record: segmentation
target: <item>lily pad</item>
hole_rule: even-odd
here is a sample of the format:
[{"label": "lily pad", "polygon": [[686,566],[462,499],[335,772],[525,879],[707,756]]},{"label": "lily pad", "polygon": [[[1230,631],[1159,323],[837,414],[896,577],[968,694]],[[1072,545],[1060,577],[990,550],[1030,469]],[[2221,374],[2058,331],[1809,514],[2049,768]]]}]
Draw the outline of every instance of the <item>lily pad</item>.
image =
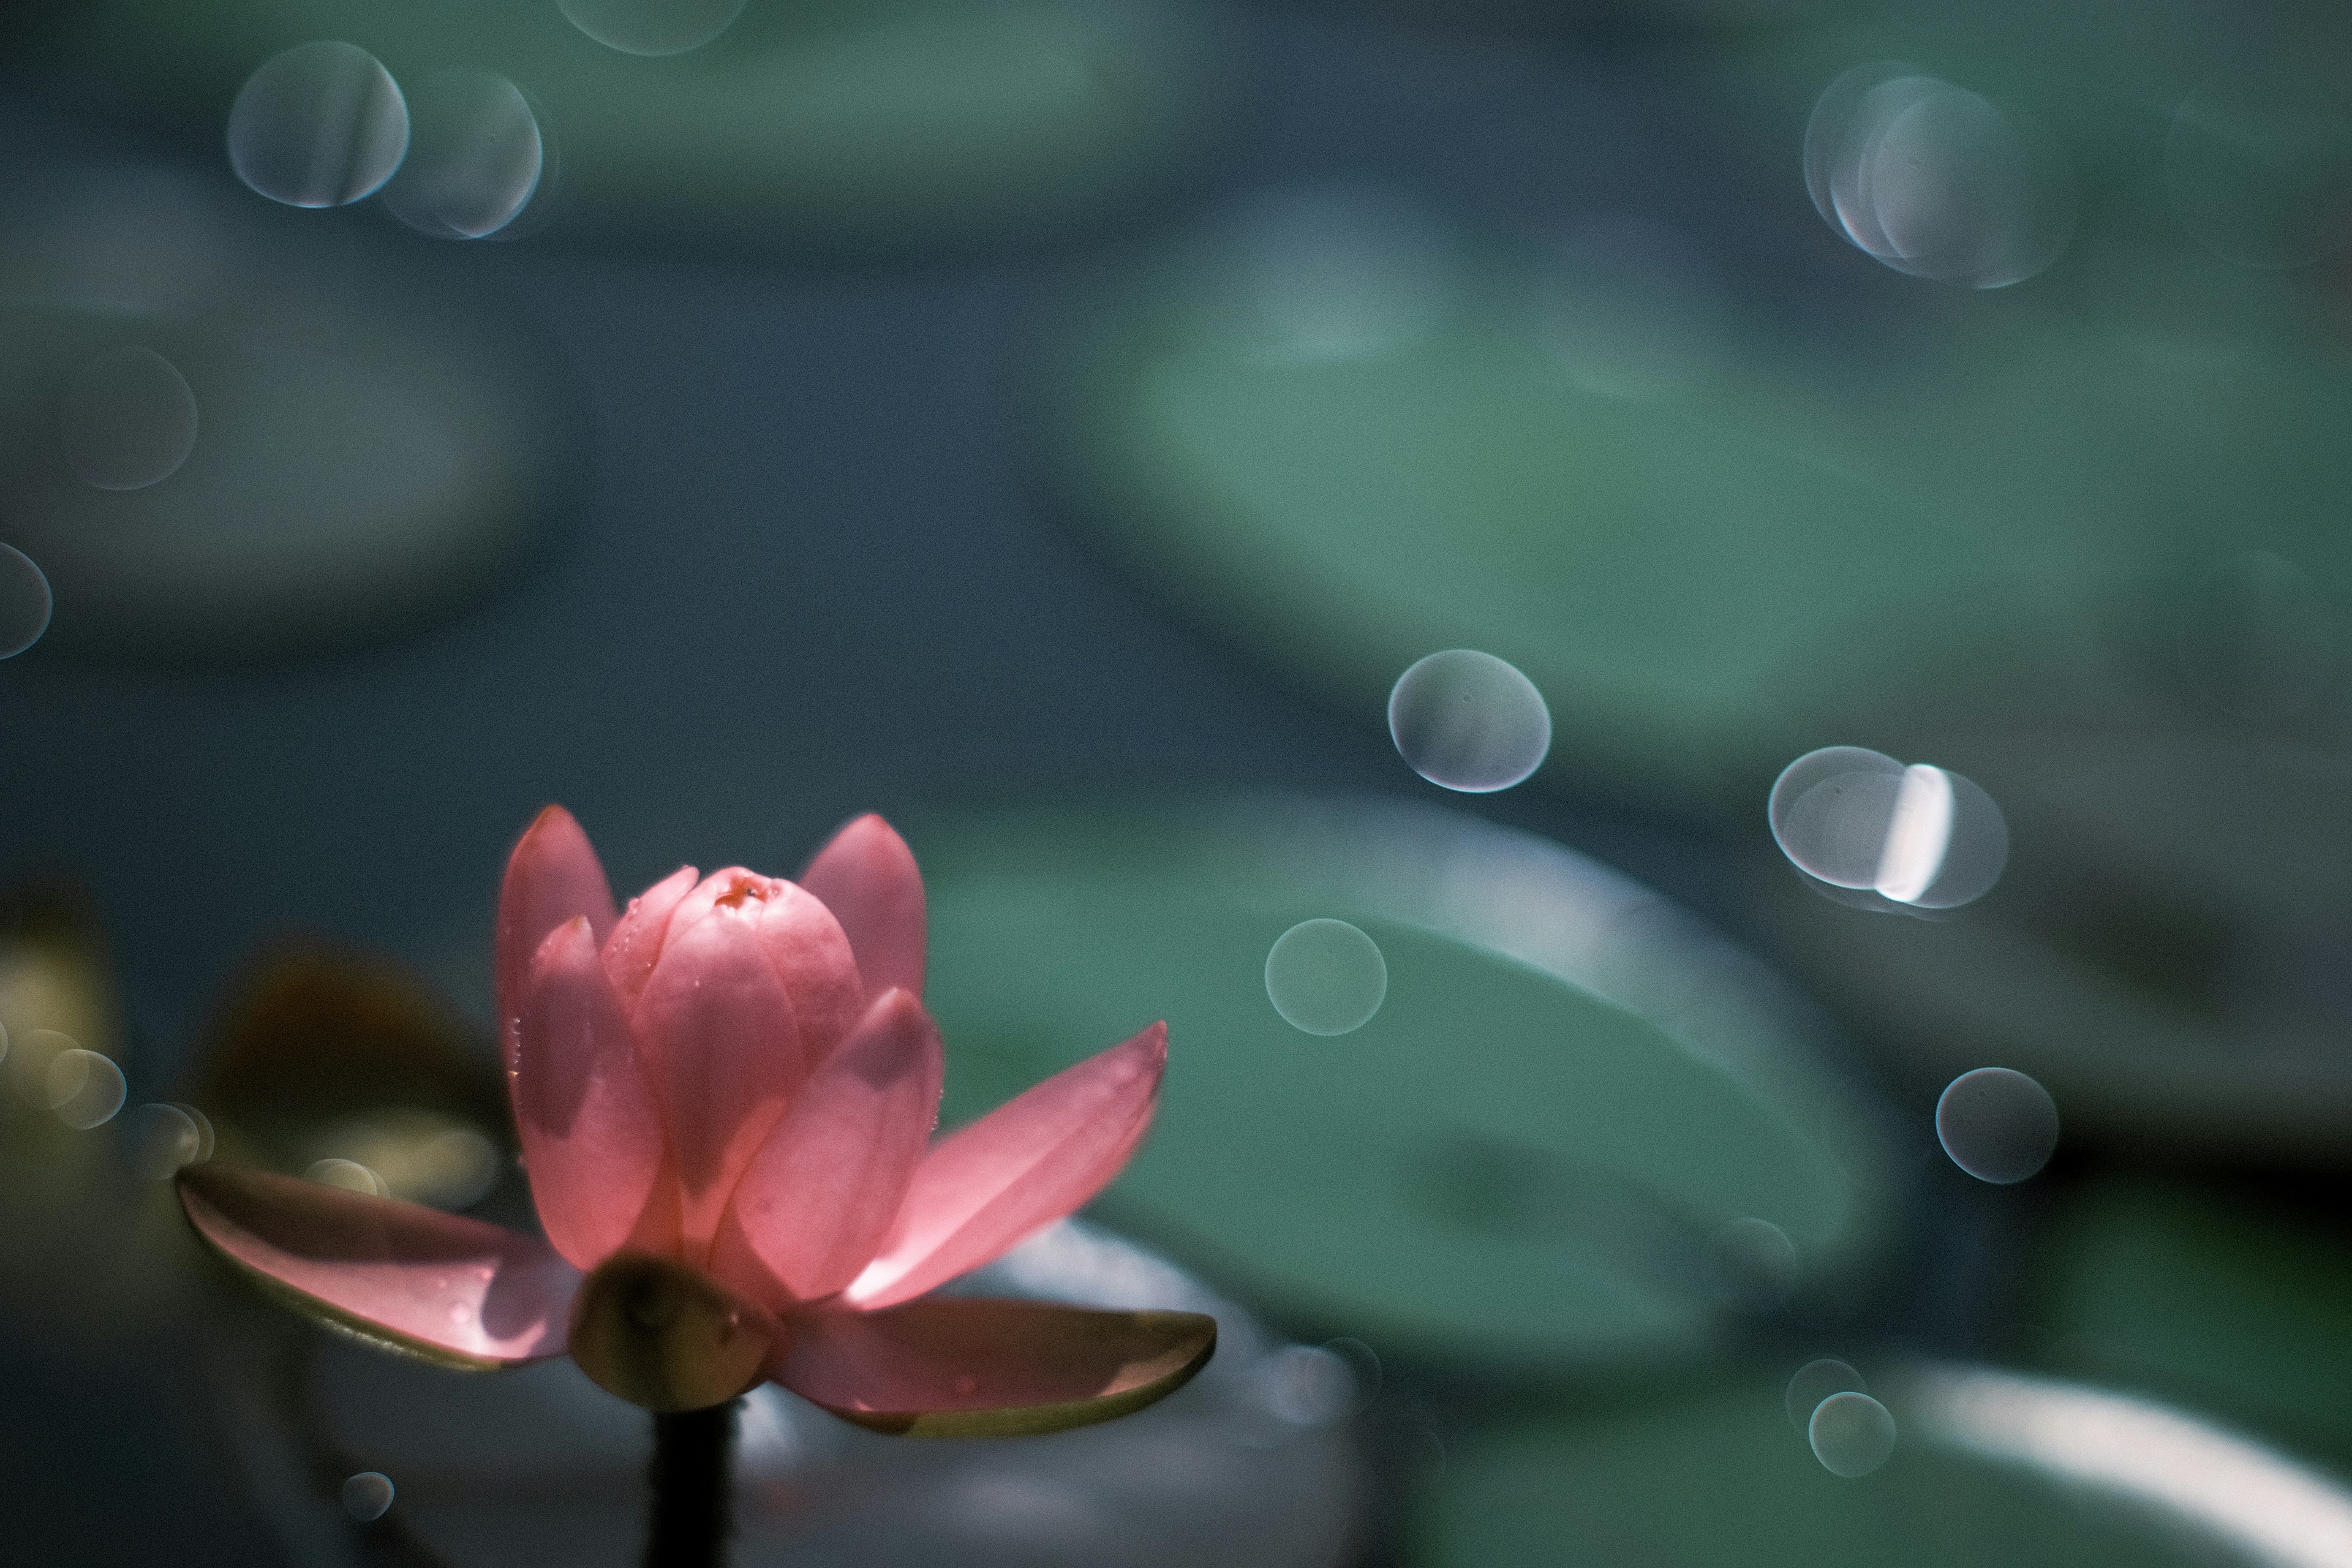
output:
[{"label": "lily pad", "polygon": [[[2333,1529],[2352,1506],[2341,1487],[2192,1415],[2084,1387],[1974,1368],[1941,1368],[1910,1373],[1888,1397],[1900,1433],[1893,1458],[1876,1472],[1849,1480],[1827,1471],[1789,1426],[1779,1387],[1769,1380],[1592,1422],[1519,1427],[1464,1443],[1451,1453],[1421,1521],[1422,1558],[1435,1568],[1673,1563],[1681,1568],[1864,1568],[1897,1562],[1921,1568],[1976,1568],[1990,1562],[2027,1568],[2179,1568],[2270,1562],[2285,1529]],[[2242,1465],[2241,1477],[2278,1483],[2277,1492],[2235,1503],[2198,1484],[2166,1489],[2166,1464]],[[2273,1507],[2290,1496],[2298,1510],[2292,1527]]]},{"label": "lily pad", "polygon": [[1649,226],[1604,225],[1549,259],[1444,223],[1310,192],[1287,210],[1256,211],[1108,291],[1040,374],[1051,454],[1084,525],[1181,606],[1374,721],[1391,682],[1431,650],[1475,647],[1517,665],[1551,703],[1558,734],[1547,773],[1688,790],[1768,770],[1823,742],[1823,725],[1939,690],[1925,671],[2080,658],[2093,623],[2149,609],[2161,585],[2248,547],[2273,550],[2334,584],[2352,566],[2327,524],[2352,469],[2332,430],[2352,408],[2352,377],[2313,348],[2277,279],[2223,276],[2177,241],[2099,234],[2068,293],[1906,296],[1834,309],[1785,280],[1732,284],[1739,266]]},{"label": "lily pad", "polygon": [[[965,1119],[1162,1016],[1171,1026],[1171,1064],[1156,1131],[1109,1195],[1112,1211],[1264,1300],[1381,1344],[1445,1356],[1592,1370],[1704,1351],[1733,1306],[1785,1294],[1790,1268],[1823,1289],[1865,1260],[1894,1216],[1881,1143],[1868,1122],[1823,1121],[1832,1082],[1811,1040],[1789,1024],[1770,979],[1639,886],[1549,842],[1425,807],[1245,798],[1215,805],[1009,815],[921,830],[932,921],[930,1001],[949,1041],[947,1123]],[[1267,951],[1294,924],[1324,916],[1355,924],[1385,955],[1390,986],[1377,1014],[1351,1034],[1310,1036],[1284,1022],[1265,989]]]},{"label": "lily pad", "polygon": [[2158,1177],[2115,1177],[2070,1195],[2042,1247],[2036,1311],[2049,1360],[2066,1370],[2189,1399],[2282,1434],[2299,1447],[2345,1464],[2352,1455],[2352,1239],[2318,1219],[2243,1194]]},{"label": "lily pad", "polygon": [[1223,123],[1233,74],[1220,29],[1187,0],[839,0],[750,7],[705,46],[654,59],[605,47],[572,25],[552,0],[485,6],[467,0],[251,0],[194,8],[163,0],[110,0],[66,28],[61,46],[86,58],[100,91],[137,84],[142,110],[164,103],[218,125],[245,76],[280,51],[314,39],[346,39],[376,55],[404,88],[443,69],[493,70],[511,78],[535,107],[551,157],[538,205],[584,227],[656,238],[728,231],[758,242],[919,241],[1008,230],[1087,212],[1187,158]]}]

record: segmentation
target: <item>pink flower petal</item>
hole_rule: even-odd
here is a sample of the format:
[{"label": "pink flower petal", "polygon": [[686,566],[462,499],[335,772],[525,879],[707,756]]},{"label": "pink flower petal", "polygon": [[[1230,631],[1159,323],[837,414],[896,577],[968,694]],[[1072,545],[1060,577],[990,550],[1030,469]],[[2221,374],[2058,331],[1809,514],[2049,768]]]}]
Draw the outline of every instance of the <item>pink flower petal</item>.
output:
[{"label": "pink flower petal", "polygon": [[531,823],[510,855],[500,890],[494,950],[494,981],[502,1041],[510,1068],[515,1040],[515,1026],[531,960],[548,933],[575,916],[584,916],[600,943],[615,924],[615,910],[604,872],[584,832],[566,810],[551,805]]},{"label": "pink flower petal", "polygon": [[773,1296],[769,1280],[781,1285],[789,1301],[813,1301],[842,1290],[871,1259],[896,1215],[936,1120],[942,1077],[941,1044],[936,1026],[908,992],[893,988],[872,1006],[856,1030],[812,1076],[758,1152],[735,1192],[713,1252],[712,1269],[721,1280],[760,1300]]},{"label": "pink flower petal", "polygon": [[589,1269],[627,1242],[645,1209],[666,1153],[660,1115],[626,1021],[604,975],[587,921],[577,917],[548,936],[534,961],[521,1003],[518,1050],[509,1082],[533,1199],[549,1241],[573,1266]]},{"label": "pink flower petal", "polygon": [[868,1310],[895,1306],[994,1258],[1038,1228],[1077,1209],[1110,1181],[1139,1143],[1154,1113],[1166,1060],[1166,1026],[1158,1023],[1132,1038],[1056,1075],[936,1143],[922,1159],[891,1233],[879,1254],[845,1292],[849,1302]]},{"label": "pink flower petal", "polygon": [[663,1110],[679,1183],[686,1260],[700,1265],[731,1189],[810,1071],[790,998],[765,954],[758,931],[758,909],[722,903],[690,923],[676,921],[642,994],[634,1021],[636,1039]]},{"label": "pink flower petal", "polygon": [[857,1026],[866,1005],[865,989],[848,938],[826,905],[796,883],[779,881],[766,900],[759,925],[761,942],[793,1000],[804,1043],[813,1064],[821,1061]]},{"label": "pink flower petal", "polygon": [[801,876],[800,884],[828,906],[848,936],[867,994],[877,994],[894,985],[922,995],[926,958],[925,895],[916,861],[901,837],[878,816],[867,813],[846,825],[816,854]]},{"label": "pink flower petal", "polygon": [[679,901],[669,921],[667,940],[671,941],[718,909],[730,908],[756,917],[761,942],[793,1002],[804,1049],[812,1065],[824,1058],[856,1026],[865,1008],[865,994],[849,942],[831,912],[814,896],[796,884],[732,866],[708,876]]},{"label": "pink flower petal", "polygon": [[625,1013],[633,1010],[657,958],[676,908],[698,883],[699,872],[687,865],[630,900],[602,948],[601,957],[608,978]]},{"label": "pink flower petal", "polygon": [[444,1364],[483,1369],[547,1359],[565,1351],[569,1307],[581,1277],[544,1244],[480,1221],[275,1173],[209,1162],[184,1169],[177,1181],[182,1203],[197,1232],[225,1257],[294,1304],[345,1331]]},{"label": "pink flower petal", "polygon": [[934,1436],[1011,1436],[1054,1431],[1109,1419],[1139,1409],[1183,1385],[1210,1358],[1215,1347],[1216,1322],[1200,1314],[1167,1311],[1097,1311],[1044,1302],[943,1298],[879,1312],[809,1314],[793,1320],[791,1338],[769,1362],[770,1375],[793,1392],[855,1423],[889,1433]]}]

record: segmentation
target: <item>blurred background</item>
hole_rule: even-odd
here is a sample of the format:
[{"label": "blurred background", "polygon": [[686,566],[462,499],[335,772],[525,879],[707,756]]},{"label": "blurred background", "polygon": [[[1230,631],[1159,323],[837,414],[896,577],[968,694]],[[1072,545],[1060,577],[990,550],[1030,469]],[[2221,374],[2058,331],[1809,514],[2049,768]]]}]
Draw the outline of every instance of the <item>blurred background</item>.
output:
[{"label": "blurred background", "polygon": [[530,1225],[489,1042],[490,908],[506,849],[551,800],[580,816],[625,895],[687,862],[790,873],[846,816],[882,810],[924,864],[951,1123],[1164,1016],[1174,1053],[1154,1140],[1104,1199],[990,1270],[992,1291],[1215,1311],[1221,1352],[1195,1385],[1131,1420],[1041,1439],[918,1444],[871,1436],[768,1387],[743,1411],[740,1563],[1370,1565],[2352,1564],[2352,12],[2284,0],[92,0],[11,9],[0,40],[0,1517],[22,1562],[325,1565],[635,1562],[646,1426],[564,1363],[480,1379],[383,1359],[277,1314],[190,1240],[167,1177],[213,1156]]}]

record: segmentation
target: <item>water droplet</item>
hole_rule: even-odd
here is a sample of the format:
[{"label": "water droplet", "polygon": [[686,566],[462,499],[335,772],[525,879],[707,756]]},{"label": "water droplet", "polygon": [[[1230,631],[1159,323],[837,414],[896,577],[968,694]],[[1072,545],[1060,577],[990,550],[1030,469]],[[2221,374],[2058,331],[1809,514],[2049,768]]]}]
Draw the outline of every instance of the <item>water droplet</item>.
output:
[{"label": "water droplet", "polygon": [[2008,1184],[2024,1181],[2041,1170],[2057,1146],[2061,1123],[2053,1098],[2036,1080],[2023,1073],[2002,1068],[1983,1068],[1960,1075],[1947,1087],[1937,1103],[1935,1120],[1938,1140],[1954,1163],[1971,1175],[1988,1183]]},{"label": "water droplet", "polygon": [[1847,71],[1824,91],[1809,120],[1805,145],[1806,181],[1821,216],[1852,243],[1890,267],[1919,277],[1979,289],[2004,287],[2040,273],[2062,254],[2074,233],[2076,205],[2072,169],[2058,144],[2028,120],[1978,95],[1894,63],[1875,63]]},{"label": "water droplet", "polygon": [[0,543],[0,658],[15,657],[37,642],[49,625],[54,600],[46,575],[31,559],[11,546]]},{"label": "water droplet", "polygon": [[1353,1369],[1346,1358],[1328,1348],[1289,1345],[1267,1353],[1252,1372],[1264,1408],[1282,1421],[1296,1426],[1320,1426],[1342,1419],[1360,1406],[1361,1390]]},{"label": "water droplet", "polygon": [[85,1131],[107,1122],[121,1110],[126,1097],[126,1083],[119,1068],[106,1056],[77,1047],[60,1050],[49,1060],[46,1079],[47,1108],[68,1125]]},{"label": "water droplet", "polygon": [[182,1168],[199,1160],[204,1140],[195,1121],[178,1106],[167,1103],[148,1103],[136,1108],[124,1118],[123,1134],[125,1161],[133,1173],[146,1180],[168,1180]]},{"label": "water droplet", "polygon": [[1702,1268],[1708,1291],[1727,1309],[1747,1313],[1766,1313],[1784,1304],[1794,1291],[1801,1276],[1801,1260],[1793,1243],[1780,1227],[1759,1217],[1746,1216],[1727,1222],[1712,1237]]},{"label": "water droplet", "polygon": [[1388,981],[1385,961],[1374,940],[1355,926],[1334,919],[1314,919],[1294,925],[1273,944],[1265,963],[1265,982],[1270,1001],[1285,1021],[1306,1033],[1327,1037],[1344,1035],[1362,1026],[1378,1012],[1385,997]]},{"label": "water droplet", "polygon": [[1808,753],[1782,771],[1769,798],[1768,816],[1774,839],[1797,868],[1830,888],[1869,890],[1892,902],[1933,910],[1956,907],[1979,898],[1996,883],[2009,857],[2007,826],[1997,805],[1973,781],[1927,763],[1906,766],[1881,753],[1856,747],[1829,747]]},{"label": "water droplet", "polygon": [[383,202],[401,220],[422,232],[452,238],[480,238],[503,228],[522,212],[538,188],[544,163],[544,144],[538,121],[521,90],[506,78],[485,72],[446,72],[427,79],[408,98],[413,130],[406,157],[383,192]]},{"label": "water droplet", "polygon": [[305,1179],[351,1191],[378,1196],[390,1196],[388,1187],[373,1171],[360,1163],[341,1158],[326,1158],[314,1163],[304,1171]]},{"label": "water droplet", "polygon": [[93,488],[117,491],[140,489],[160,482],[177,471],[193,452],[197,437],[198,413],[193,391],[176,365],[151,349],[132,346],[116,349],[90,360],[72,377],[60,409],[59,434],[64,458],[75,473]]},{"label": "water droplet", "polygon": [[393,176],[408,144],[409,121],[405,102],[392,77],[373,56],[348,42],[322,41],[300,45],[271,58],[249,77],[232,105],[226,133],[230,163],[240,178],[257,194],[291,205],[317,209],[357,201],[373,193]]},{"label": "water droplet", "polygon": [[1843,1478],[1854,1479],[1870,1474],[1883,1466],[1892,1455],[1896,1442],[1896,1427],[1890,1412],[1875,1399],[1860,1392],[1842,1392],[1828,1396],[1814,1410],[1806,1427],[1810,1445],[1823,1468]]},{"label": "water droplet", "polygon": [[343,1482],[341,1492],[342,1505],[351,1518],[362,1521],[372,1521],[382,1517],[392,1505],[395,1493],[393,1482],[381,1472],[368,1471],[352,1475]]},{"label": "water droplet", "polygon": [[2198,242],[2231,262],[2276,270],[2305,265],[2340,249],[2352,237],[2352,117],[2343,101],[2342,71],[2294,59],[2268,58],[2217,71],[2187,95],[2175,112],[2163,153],[2168,195],[2183,226]]},{"label": "water droplet", "polygon": [[1476,650],[1454,649],[1429,655],[1410,667],[1392,687],[1388,710],[1391,733],[1401,756],[1423,777],[1444,787],[1465,793],[1488,793],[1514,786],[1533,773],[1544,760],[1551,742],[1551,719],[1541,694],[1519,670],[1500,658]]},{"label": "water droplet", "polygon": [[656,57],[682,53],[703,46],[726,30],[742,11],[745,0],[556,0],[560,10],[580,31],[600,44],[627,54]]},{"label": "water droplet", "polygon": [[1790,1424],[1801,1433],[1808,1433],[1811,1415],[1826,1398],[1840,1393],[1868,1393],[1868,1383],[1852,1364],[1835,1358],[1821,1358],[1808,1363],[1793,1374],[1788,1385],[1784,1403]]}]

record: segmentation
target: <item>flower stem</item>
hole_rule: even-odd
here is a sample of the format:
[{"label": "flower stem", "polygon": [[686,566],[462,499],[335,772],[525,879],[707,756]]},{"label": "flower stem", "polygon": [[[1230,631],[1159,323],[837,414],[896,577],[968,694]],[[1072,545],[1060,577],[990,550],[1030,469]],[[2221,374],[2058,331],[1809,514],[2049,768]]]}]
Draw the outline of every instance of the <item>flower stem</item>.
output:
[{"label": "flower stem", "polygon": [[656,1415],[654,1452],[650,1469],[651,1510],[645,1558],[646,1568],[723,1568],[731,1525],[731,1461],[738,1401],[692,1412]]}]

